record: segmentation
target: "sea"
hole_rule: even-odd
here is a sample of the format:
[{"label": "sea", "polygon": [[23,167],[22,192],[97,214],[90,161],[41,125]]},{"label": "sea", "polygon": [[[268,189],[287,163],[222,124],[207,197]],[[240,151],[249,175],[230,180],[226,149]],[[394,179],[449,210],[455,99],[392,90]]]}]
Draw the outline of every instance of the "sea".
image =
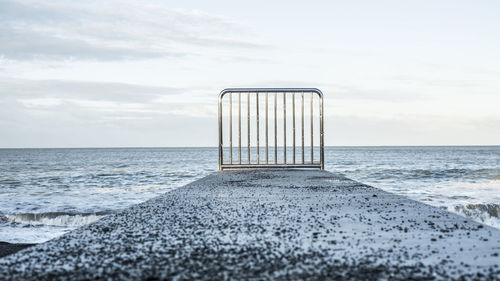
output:
[{"label": "sea", "polygon": [[[80,226],[96,221],[105,216],[175,189],[217,171],[218,148],[65,148],[61,149],[0,149],[0,241],[15,243],[40,243],[61,235]],[[500,229],[500,146],[385,146],[381,147],[325,147],[325,169],[361,182],[434,206],[450,211]]]}]

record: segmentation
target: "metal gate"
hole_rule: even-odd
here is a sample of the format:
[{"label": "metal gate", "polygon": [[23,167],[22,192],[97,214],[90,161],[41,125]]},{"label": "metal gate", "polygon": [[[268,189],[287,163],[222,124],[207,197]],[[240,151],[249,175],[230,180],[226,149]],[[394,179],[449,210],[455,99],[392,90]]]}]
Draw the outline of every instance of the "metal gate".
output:
[{"label": "metal gate", "polygon": [[[323,99],[323,94],[319,89],[311,88],[229,88],[224,90],[219,94],[218,115],[219,145],[219,170],[235,168],[239,169],[248,168],[315,168],[324,169]],[[233,145],[233,137],[236,138],[237,143]]]}]

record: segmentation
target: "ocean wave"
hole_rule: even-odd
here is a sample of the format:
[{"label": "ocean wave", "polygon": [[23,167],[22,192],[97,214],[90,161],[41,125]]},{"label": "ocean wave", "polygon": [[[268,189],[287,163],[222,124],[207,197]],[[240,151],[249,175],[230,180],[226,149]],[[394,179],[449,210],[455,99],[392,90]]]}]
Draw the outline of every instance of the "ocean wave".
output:
[{"label": "ocean wave", "polygon": [[377,170],[366,176],[370,178],[374,178],[379,180],[394,179],[425,180],[428,179],[430,180],[456,178],[477,179],[500,179],[500,169],[480,168],[482,169],[463,169],[453,168],[451,169],[385,169]]},{"label": "ocean wave", "polygon": [[448,199],[455,200],[466,200],[473,199],[472,197],[463,195],[454,195],[450,196],[447,196]]},{"label": "ocean wave", "polygon": [[96,221],[108,214],[111,212],[82,213],[74,214],[76,213],[54,212],[50,212],[46,213],[31,213],[9,214],[5,214],[0,217],[0,222],[9,223],[38,226],[40,225],[51,226],[58,226],[73,227],[82,226]]},{"label": "ocean wave", "polygon": [[489,204],[473,204],[459,205],[452,207],[448,208],[444,207],[449,211],[454,212],[465,217],[467,217],[481,223],[495,227],[500,229],[500,204],[493,203]]},{"label": "ocean wave", "polygon": [[0,183],[7,184],[19,184],[20,182],[20,181],[10,178],[6,178],[4,179],[0,179]]},{"label": "ocean wave", "polygon": [[496,218],[500,218],[500,204],[496,204],[492,203],[493,204],[475,204],[459,205],[454,207],[455,211],[461,213],[462,213],[469,217],[480,217],[486,215]]},{"label": "ocean wave", "polygon": [[99,173],[94,176],[95,177],[114,177],[123,175],[126,172],[122,171],[115,171],[117,172],[107,173]]}]

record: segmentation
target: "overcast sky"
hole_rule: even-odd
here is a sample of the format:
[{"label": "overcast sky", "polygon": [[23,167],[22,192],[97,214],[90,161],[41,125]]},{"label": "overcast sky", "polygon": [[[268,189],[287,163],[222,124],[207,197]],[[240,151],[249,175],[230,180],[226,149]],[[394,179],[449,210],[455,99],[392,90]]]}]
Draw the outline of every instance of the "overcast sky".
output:
[{"label": "overcast sky", "polygon": [[318,87],[326,94],[325,115],[326,145],[500,145],[500,1],[494,1],[260,1],[20,1],[0,0],[0,147],[213,146],[217,145],[217,94],[225,87]]}]

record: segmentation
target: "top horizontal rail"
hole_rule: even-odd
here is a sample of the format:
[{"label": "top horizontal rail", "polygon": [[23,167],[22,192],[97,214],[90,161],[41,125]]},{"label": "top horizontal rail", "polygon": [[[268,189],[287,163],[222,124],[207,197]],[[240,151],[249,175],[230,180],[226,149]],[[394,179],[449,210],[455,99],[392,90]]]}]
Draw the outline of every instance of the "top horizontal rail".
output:
[{"label": "top horizontal rail", "polygon": [[221,98],[227,93],[233,92],[250,93],[260,92],[265,93],[276,93],[281,92],[279,93],[286,92],[288,93],[293,92],[314,92],[318,94],[322,97],[324,96],[321,90],[320,90],[316,88],[227,88],[223,90],[219,93],[219,98]]}]

